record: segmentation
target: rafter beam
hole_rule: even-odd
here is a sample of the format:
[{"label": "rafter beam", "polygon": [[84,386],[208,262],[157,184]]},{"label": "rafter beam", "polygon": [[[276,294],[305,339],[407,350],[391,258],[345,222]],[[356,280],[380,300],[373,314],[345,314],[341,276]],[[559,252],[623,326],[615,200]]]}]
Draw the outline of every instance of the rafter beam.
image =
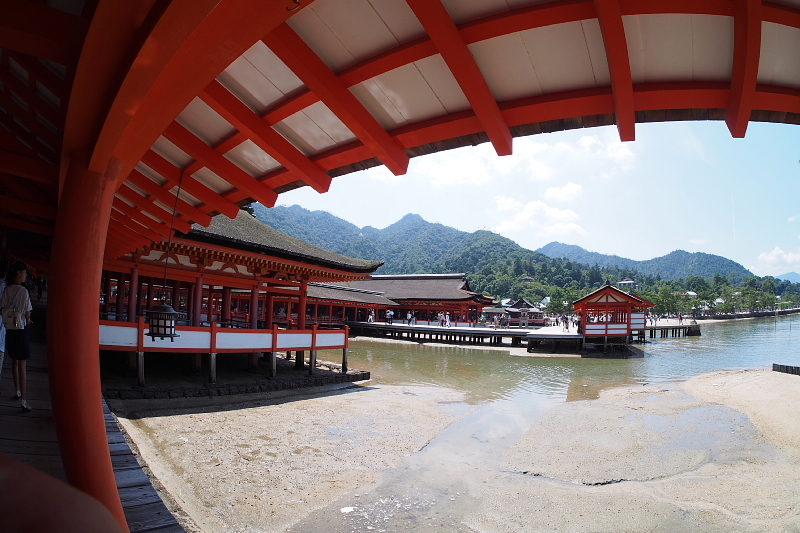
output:
[{"label": "rafter beam", "polygon": [[200,96],[203,100],[241,132],[249,136],[254,143],[318,192],[323,193],[329,189],[332,179],[322,168],[307,157],[281,135],[272,128],[270,124],[255,114],[242,102],[215,79]]},{"label": "rafter beam", "polygon": [[8,49],[53,61],[65,65],[73,64],[80,52],[89,24],[88,20],[30,0],[0,0],[0,37],[0,48]]},{"label": "rafter beam", "polygon": [[[171,232],[170,227],[164,223],[159,221],[155,221],[146,215],[127,204],[119,198],[115,198],[111,206],[127,217],[132,221],[164,237],[168,237]],[[129,227],[132,224],[128,223]]]},{"label": "rafter beam", "polygon": [[41,160],[12,153],[0,150],[0,171],[34,181],[50,184],[57,182],[58,176],[58,167],[54,165]]},{"label": "rafter beam", "polygon": [[278,195],[271,189],[251,176],[215,150],[183,126],[177,122],[173,122],[164,132],[164,136],[196,160],[220,176],[234,187],[249,195],[255,200],[269,207],[274,206]]},{"label": "rafter beam", "polygon": [[[224,214],[230,218],[236,218],[240,209],[238,206],[207,187],[187,173],[184,178],[182,184],[182,189],[188,194],[198,199],[211,209],[216,210]],[[178,185],[181,179],[181,170],[158,154],[150,150],[142,157],[142,162],[166,179],[174,186]]]},{"label": "rafter beam", "polygon": [[[42,149],[43,153],[55,154],[54,150],[58,150],[60,144],[58,135],[49,129],[43,124],[36,119],[34,112],[30,109],[25,109],[20,105],[8,94],[0,91],[0,105],[5,106],[6,112],[0,111],[0,116],[6,119],[5,122],[30,144]],[[19,125],[24,123],[24,128]]]},{"label": "rafter beam", "polygon": [[734,46],[730,101],[726,116],[726,122],[732,136],[736,138],[744,138],[754,105],[761,49],[761,35],[762,25],[761,12],[762,0],[733,0],[734,10]]},{"label": "rafter beam", "polygon": [[25,101],[28,106],[37,112],[57,128],[63,127],[63,117],[61,111],[43,98],[32,88],[21,81],[14,75],[8,67],[0,64],[0,80],[5,86],[6,91],[14,91],[18,97]]},{"label": "rafter beam", "polygon": [[622,141],[633,141],[635,137],[635,115],[632,77],[626,37],[622,17],[619,0],[594,0],[594,3],[604,42],[609,69],[615,106],[615,112],[618,131]]},{"label": "rafter beam", "polygon": [[8,56],[18,63],[33,77],[52,92],[64,102],[66,96],[69,91],[69,86],[66,81],[47,67],[40,61],[36,58],[26,54],[10,51]]},{"label": "rafter beam", "polygon": [[173,221],[172,213],[158,206],[153,200],[138,193],[127,184],[125,184],[117,190],[117,195],[123,198],[142,211],[148,213],[156,218],[166,224],[171,223],[176,230],[186,233],[191,229],[191,224],[182,219],[176,214]]},{"label": "rafter beam", "polygon": [[[158,200],[167,206],[172,207],[176,206],[181,218],[188,222],[195,222],[207,227],[211,222],[211,217],[206,213],[195,207],[182,199],[178,199],[176,204],[176,197],[168,190],[175,186],[170,182],[168,188],[164,188],[134,169],[128,177],[128,181],[149,195],[155,200]],[[120,190],[128,186],[125,183]]]},{"label": "rafter beam", "polygon": [[27,201],[17,198],[8,196],[0,195],[0,208],[17,212],[23,214],[51,220],[55,220],[57,211],[55,206],[48,205]]},{"label": "rafter beam", "polygon": [[469,102],[499,156],[510,155],[512,151],[512,137],[509,129],[503,118],[496,100],[476,62],[452,19],[440,0],[406,0],[418,19],[426,30]]},{"label": "rafter beam", "polygon": [[284,22],[262,40],[320,99],[373,153],[394,175],[402,175],[407,171],[409,157],[390,135],[317,55],[311,48]]},{"label": "rafter beam", "polygon": [[112,209],[110,215],[110,230],[111,228],[111,223],[117,225],[119,230],[123,230],[127,231],[129,235],[135,238],[143,238],[152,242],[159,242],[163,240],[163,236],[150,229],[131,221],[124,215],[119,212]]},{"label": "rafter beam", "polygon": [[18,229],[38,234],[48,235],[52,236],[54,231],[54,227],[45,225],[32,223],[18,217],[14,217],[0,216],[0,226],[3,226]]}]

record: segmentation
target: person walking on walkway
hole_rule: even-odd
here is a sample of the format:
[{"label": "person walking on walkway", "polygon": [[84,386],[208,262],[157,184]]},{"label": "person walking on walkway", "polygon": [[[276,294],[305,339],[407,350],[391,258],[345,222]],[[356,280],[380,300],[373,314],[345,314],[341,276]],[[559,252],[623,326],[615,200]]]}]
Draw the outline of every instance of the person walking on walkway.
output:
[{"label": "person walking on walkway", "polygon": [[[4,324],[2,320],[0,320],[0,376],[2,373],[6,348],[6,330]],[[2,299],[2,295],[7,284],[4,279],[6,272],[6,264],[0,264],[0,299]]]},{"label": "person walking on walkway", "polygon": [[12,360],[12,372],[16,393],[13,399],[20,399],[22,411],[26,412],[32,410],[27,402],[26,369],[27,361],[30,357],[30,353],[27,326],[31,324],[31,316],[32,306],[29,292],[23,285],[27,277],[27,272],[25,264],[17,261],[9,270],[6,280],[8,284],[3,293],[0,304],[4,324],[7,330],[6,335],[6,349]]}]

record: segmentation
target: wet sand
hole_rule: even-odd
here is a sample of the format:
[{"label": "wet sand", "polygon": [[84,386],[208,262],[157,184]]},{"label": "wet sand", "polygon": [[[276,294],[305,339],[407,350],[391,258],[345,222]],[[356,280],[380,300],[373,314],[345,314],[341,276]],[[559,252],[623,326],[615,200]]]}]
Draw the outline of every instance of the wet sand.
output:
[{"label": "wet sand", "polygon": [[465,406],[461,393],[433,386],[368,386],[315,392],[285,399],[244,399],[232,405],[228,403],[192,407],[170,403],[166,410],[152,401],[118,402],[120,420],[152,470],[199,531],[264,532],[440,531],[495,533],[512,531],[800,531],[800,378],[770,371],[730,372],[701,376],[677,385],[646,385],[605,390],[598,399],[557,404],[547,408],[530,423],[512,427],[504,437],[482,439],[475,427],[495,419],[498,429],[516,425],[491,406]]}]

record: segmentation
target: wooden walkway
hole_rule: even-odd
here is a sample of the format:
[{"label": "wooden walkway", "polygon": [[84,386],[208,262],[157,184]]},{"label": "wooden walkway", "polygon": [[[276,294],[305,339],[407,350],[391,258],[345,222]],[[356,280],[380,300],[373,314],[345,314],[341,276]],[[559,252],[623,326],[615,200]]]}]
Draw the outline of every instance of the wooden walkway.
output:
[{"label": "wooden walkway", "polygon": [[[0,453],[37,468],[63,481],[65,476],[58,446],[50,398],[46,351],[44,302],[34,302],[33,323],[30,331],[31,357],[27,366],[28,401],[34,410],[28,413],[22,413],[18,401],[10,399],[14,392],[10,358],[5,357],[0,380]],[[131,532],[176,533],[185,533],[163,502],[135,457],[120,430],[113,416],[103,402],[109,443],[117,484],[128,523]]]},{"label": "wooden walkway", "polygon": [[407,325],[398,321],[393,324],[362,322],[347,322],[352,334],[373,337],[384,337],[407,340],[417,342],[437,342],[453,344],[484,345],[502,346],[505,339],[510,339],[512,346],[521,346],[523,341],[531,330],[516,328],[493,329],[492,327],[447,327],[424,325]]}]

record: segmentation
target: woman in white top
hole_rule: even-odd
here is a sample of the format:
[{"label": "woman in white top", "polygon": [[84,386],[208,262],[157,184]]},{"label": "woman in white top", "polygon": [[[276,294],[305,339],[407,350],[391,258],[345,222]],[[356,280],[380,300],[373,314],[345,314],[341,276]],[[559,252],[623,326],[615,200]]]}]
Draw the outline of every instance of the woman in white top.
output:
[{"label": "woman in white top", "polygon": [[12,361],[12,371],[16,394],[13,398],[21,400],[21,409],[26,412],[32,409],[27,403],[26,388],[26,364],[30,356],[27,326],[31,324],[31,316],[32,306],[28,290],[22,285],[28,276],[25,264],[17,261],[9,270],[6,280],[8,284],[0,300],[0,305],[3,309],[4,319],[9,309],[17,310],[22,318],[16,328],[7,326],[6,337],[6,350]]}]

